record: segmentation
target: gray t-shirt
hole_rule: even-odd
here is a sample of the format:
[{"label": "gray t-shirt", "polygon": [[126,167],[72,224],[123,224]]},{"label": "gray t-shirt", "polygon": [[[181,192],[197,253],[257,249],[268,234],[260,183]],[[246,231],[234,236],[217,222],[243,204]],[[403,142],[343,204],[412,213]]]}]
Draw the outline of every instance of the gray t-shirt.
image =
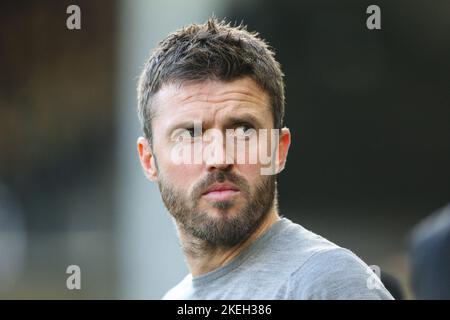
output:
[{"label": "gray t-shirt", "polygon": [[336,245],[320,236],[285,218],[281,218],[243,252],[226,265],[203,275],[193,277],[190,273],[177,285],[165,294],[163,298],[172,300],[183,299],[332,299],[394,299],[384,287],[379,279],[367,265],[352,252]]}]

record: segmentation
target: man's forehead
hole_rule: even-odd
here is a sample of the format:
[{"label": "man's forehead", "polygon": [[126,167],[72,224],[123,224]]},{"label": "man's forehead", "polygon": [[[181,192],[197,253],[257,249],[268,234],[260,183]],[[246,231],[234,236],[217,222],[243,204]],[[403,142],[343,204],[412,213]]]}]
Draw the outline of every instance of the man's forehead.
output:
[{"label": "man's forehead", "polygon": [[206,108],[212,104],[217,105],[228,105],[236,107],[245,107],[248,109],[259,109],[254,112],[261,112],[265,108],[269,108],[270,104],[270,100],[266,92],[260,88],[255,81],[248,77],[246,77],[230,81],[221,81],[213,80],[177,83],[170,83],[163,86],[154,97],[153,106],[156,118],[162,114],[170,115],[176,113],[184,113],[190,111],[200,110],[202,106]]}]

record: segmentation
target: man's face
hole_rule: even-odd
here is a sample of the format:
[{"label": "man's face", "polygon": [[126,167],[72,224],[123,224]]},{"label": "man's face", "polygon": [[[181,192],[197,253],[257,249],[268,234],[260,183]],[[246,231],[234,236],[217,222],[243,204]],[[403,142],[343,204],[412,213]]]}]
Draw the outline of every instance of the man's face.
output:
[{"label": "man's face", "polygon": [[[237,153],[244,152],[247,160],[254,152],[258,153],[258,147],[238,149],[236,139],[248,139],[247,135],[255,134],[261,129],[273,129],[273,117],[268,95],[251,79],[246,77],[231,82],[211,81],[188,83],[182,85],[170,84],[163,86],[154,98],[153,105],[155,116],[152,121],[153,143],[151,149],[144,137],[138,140],[138,146],[141,162],[148,177],[158,183],[164,203],[180,227],[190,234],[214,245],[225,246],[232,246],[243,240],[257,227],[273,206],[276,187],[275,175],[261,175],[261,163],[237,162]],[[196,151],[194,144],[204,150],[211,144],[219,143],[225,159],[201,151],[202,162],[189,161],[181,164],[174,161],[173,152],[180,144],[192,146],[192,160]],[[284,128],[279,137],[280,151],[279,161],[283,167],[290,140],[289,132]],[[203,132],[213,129],[223,134],[223,140],[214,140],[204,141],[202,134],[198,135],[193,131],[195,123],[201,125]],[[231,139],[225,135],[226,129],[232,129],[241,134],[240,138],[231,138],[235,143],[234,148],[226,148],[225,144]],[[181,141],[176,132],[190,132],[193,137]],[[246,140],[243,144],[251,143]]]}]

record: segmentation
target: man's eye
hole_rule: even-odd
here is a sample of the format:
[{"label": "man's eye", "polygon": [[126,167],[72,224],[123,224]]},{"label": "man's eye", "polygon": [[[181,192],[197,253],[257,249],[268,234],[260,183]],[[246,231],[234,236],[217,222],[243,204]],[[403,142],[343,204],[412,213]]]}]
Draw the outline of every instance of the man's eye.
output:
[{"label": "man's eye", "polygon": [[201,136],[201,132],[195,132],[194,128],[178,128],[173,132],[171,136],[173,141],[181,142],[185,142],[190,141],[194,138]]},{"label": "man's eye", "polygon": [[251,125],[247,125],[243,124],[244,125],[240,125],[234,129],[237,137],[241,137],[246,138],[250,137],[254,132],[255,131],[253,127]]},{"label": "man's eye", "polygon": [[184,129],[189,133],[190,137],[196,137],[201,136],[201,132],[196,132],[194,128],[186,128],[188,129]]}]

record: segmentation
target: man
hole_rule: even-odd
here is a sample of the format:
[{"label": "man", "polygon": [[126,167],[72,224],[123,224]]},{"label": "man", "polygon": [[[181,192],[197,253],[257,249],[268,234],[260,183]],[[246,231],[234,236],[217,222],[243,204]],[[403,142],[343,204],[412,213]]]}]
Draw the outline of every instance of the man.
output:
[{"label": "man", "polygon": [[190,272],[180,283],[165,295],[163,299],[392,299],[375,274],[353,253],[334,244],[279,215],[277,205],[276,175],[284,168],[291,140],[289,129],[283,128],[284,106],[284,83],[281,68],[269,46],[255,34],[249,32],[242,26],[233,27],[213,18],[200,25],[193,24],[171,34],[158,44],[145,66],[138,85],[138,110],[144,134],[137,142],[141,164],[148,179],[157,183],[164,203],[174,220]]}]

